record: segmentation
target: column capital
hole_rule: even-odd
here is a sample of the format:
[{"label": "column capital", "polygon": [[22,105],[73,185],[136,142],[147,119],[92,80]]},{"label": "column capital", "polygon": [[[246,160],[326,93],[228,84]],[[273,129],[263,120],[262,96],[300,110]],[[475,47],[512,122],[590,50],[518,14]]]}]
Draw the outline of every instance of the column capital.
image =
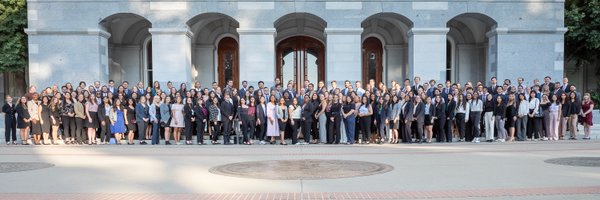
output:
[{"label": "column capital", "polygon": [[149,33],[150,31],[151,35],[173,35],[182,34],[190,38],[192,38],[193,34],[188,28],[149,28]]},{"label": "column capital", "polygon": [[434,27],[432,28],[413,28],[408,31],[408,37],[412,37],[414,35],[444,35],[448,33],[449,29],[450,28],[444,27],[439,27],[441,28]]}]

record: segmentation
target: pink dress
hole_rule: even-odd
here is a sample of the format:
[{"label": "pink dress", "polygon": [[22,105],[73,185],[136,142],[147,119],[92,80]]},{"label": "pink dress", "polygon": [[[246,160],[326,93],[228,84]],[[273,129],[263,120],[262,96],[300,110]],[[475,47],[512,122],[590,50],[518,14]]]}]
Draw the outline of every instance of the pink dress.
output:
[{"label": "pink dress", "polygon": [[[280,135],[279,130],[277,118],[277,113],[276,106],[273,104],[269,102],[266,106],[267,110],[267,130],[266,135],[269,136],[278,136]],[[273,123],[271,123],[269,119],[273,119]]]}]

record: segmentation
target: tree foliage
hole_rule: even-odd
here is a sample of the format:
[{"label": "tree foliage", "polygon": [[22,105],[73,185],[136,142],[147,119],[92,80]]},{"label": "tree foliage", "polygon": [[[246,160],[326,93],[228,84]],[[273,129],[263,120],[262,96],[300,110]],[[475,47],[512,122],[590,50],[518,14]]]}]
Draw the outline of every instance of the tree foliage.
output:
[{"label": "tree foliage", "polygon": [[27,13],[26,0],[1,0],[0,3],[0,72],[8,72],[23,71],[28,62],[27,61],[27,36],[24,31],[27,25]]},{"label": "tree foliage", "polygon": [[566,51],[565,60],[567,64],[573,64],[577,67],[588,66],[596,61],[600,58],[600,0],[567,0],[565,3],[565,23],[569,31],[565,35],[565,53]]}]

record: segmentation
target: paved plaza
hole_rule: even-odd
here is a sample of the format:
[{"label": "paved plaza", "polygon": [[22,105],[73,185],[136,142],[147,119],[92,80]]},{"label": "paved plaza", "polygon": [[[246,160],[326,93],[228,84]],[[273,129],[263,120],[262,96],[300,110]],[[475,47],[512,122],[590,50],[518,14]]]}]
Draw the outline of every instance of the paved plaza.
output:
[{"label": "paved plaza", "polygon": [[[0,163],[4,164],[0,169],[0,199],[425,199],[429,198],[442,199],[600,199],[600,160],[588,160],[593,165],[585,167],[553,164],[545,162],[550,159],[572,157],[600,157],[600,140],[594,139],[590,141],[557,141],[506,143],[465,143],[390,145],[328,145],[288,146],[274,145],[232,146],[216,145],[192,146],[180,145],[164,146],[139,145],[57,146],[0,146]],[[31,164],[32,171],[11,170],[20,164]],[[361,176],[342,177],[353,170]],[[305,180],[297,171],[305,171],[307,175]],[[562,163],[577,165],[578,161]],[[315,161],[329,161],[321,163]]]}]

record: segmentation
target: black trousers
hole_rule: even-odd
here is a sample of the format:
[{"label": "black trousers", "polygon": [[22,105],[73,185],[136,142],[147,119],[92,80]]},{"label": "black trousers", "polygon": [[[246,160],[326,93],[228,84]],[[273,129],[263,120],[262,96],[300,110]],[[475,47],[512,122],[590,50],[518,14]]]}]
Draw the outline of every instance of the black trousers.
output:
[{"label": "black trousers", "polygon": [[362,142],[365,142],[370,141],[371,135],[371,118],[370,116],[366,116],[364,117],[360,117],[359,121],[360,121],[361,126],[362,138]]},{"label": "black trousers", "polygon": [[311,126],[311,131],[312,139],[317,140],[321,139],[320,138],[319,133],[318,119],[313,119]]},{"label": "black trousers", "polygon": [[466,128],[465,115],[464,113],[457,113],[456,116],[456,123],[459,134],[459,139],[465,139]]},{"label": "black trousers", "polygon": [[298,130],[301,124],[301,119],[293,119],[293,125],[290,126],[292,134],[292,144],[296,144],[298,141]]},{"label": "black trousers", "polygon": [[75,132],[75,137],[77,142],[82,143],[87,139],[82,136],[86,135],[87,134],[83,134],[84,126],[84,120],[86,120],[78,117],[75,117],[75,123],[76,127]]},{"label": "black trousers", "polygon": [[260,141],[264,141],[265,139],[266,123],[266,119],[262,119],[259,121],[262,123],[256,126],[255,125],[256,135],[256,139]]},{"label": "black trousers", "polygon": [[197,139],[197,143],[203,143],[205,123],[204,122],[199,120],[200,121],[196,121],[196,129]]},{"label": "black trousers", "polygon": [[230,142],[230,135],[232,128],[232,120],[227,119],[229,118],[225,118],[222,120],[223,128],[223,136],[224,144],[229,144]]},{"label": "black trousers", "polygon": [[243,140],[246,142],[249,142],[254,135],[255,123],[253,119],[245,118],[247,119],[242,119],[240,127],[243,136]]},{"label": "black trousers", "polygon": [[74,117],[65,116],[61,116],[62,121],[63,135],[64,136],[63,139],[70,138],[74,138],[75,136],[76,126]]},{"label": "black trousers", "polygon": [[[101,133],[100,131],[101,138],[101,142],[108,142],[110,138],[111,134],[110,127],[111,125],[110,120],[108,116],[107,116],[103,118],[105,119],[100,119],[100,125]],[[105,123],[103,127],[102,122],[104,122]]]},{"label": "black trousers", "polygon": [[[16,120],[14,116],[14,115],[12,116],[5,116],[5,139],[7,143],[12,141],[16,141],[17,140],[16,133]],[[12,135],[12,139],[11,141],[11,137]]]},{"label": "black trousers", "polygon": [[311,125],[315,124],[313,122],[308,120],[304,120],[302,127],[304,138],[305,142],[308,143],[310,142],[312,130],[313,126]]},{"label": "black trousers", "polygon": [[446,138],[446,142],[452,142],[453,138],[453,120],[451,119],[446,121],[446,129],[445,131],[446,135],[445,140]]},{"label": "black trousers", "polygon": [[191,119],[185,119],[184,122],[184,127],[183,132],[184,130],[185,140],[187,141],[191,141],[192,139],[192,135],[194,127],[193,125],[194,125]]},{"label": "black trousers", "polygon": [[218,136],[222,130],[221,129],[221,122],[217,122],[211,121],[210,124],[211,131],[211,135],[210,137],[212,141],[216,141],[218,140]]},{"label": "black trousers", "polygon": [[437,129],[436,140],[439,142],[445,142],[446,140],[446,119],[445,117],[441,118],[436,119],[434,123]]},{"label": "black trousers", "polygon": [[332,122],[330,118],[328,118],[327,122],[327,129],[328,127],[327,136],[328,136],[327,141],[328,144],[334,144],[332,143],[338,144],[340,141],[341,134],[340,130],[341,118],[340,116],[336,116]]}]

